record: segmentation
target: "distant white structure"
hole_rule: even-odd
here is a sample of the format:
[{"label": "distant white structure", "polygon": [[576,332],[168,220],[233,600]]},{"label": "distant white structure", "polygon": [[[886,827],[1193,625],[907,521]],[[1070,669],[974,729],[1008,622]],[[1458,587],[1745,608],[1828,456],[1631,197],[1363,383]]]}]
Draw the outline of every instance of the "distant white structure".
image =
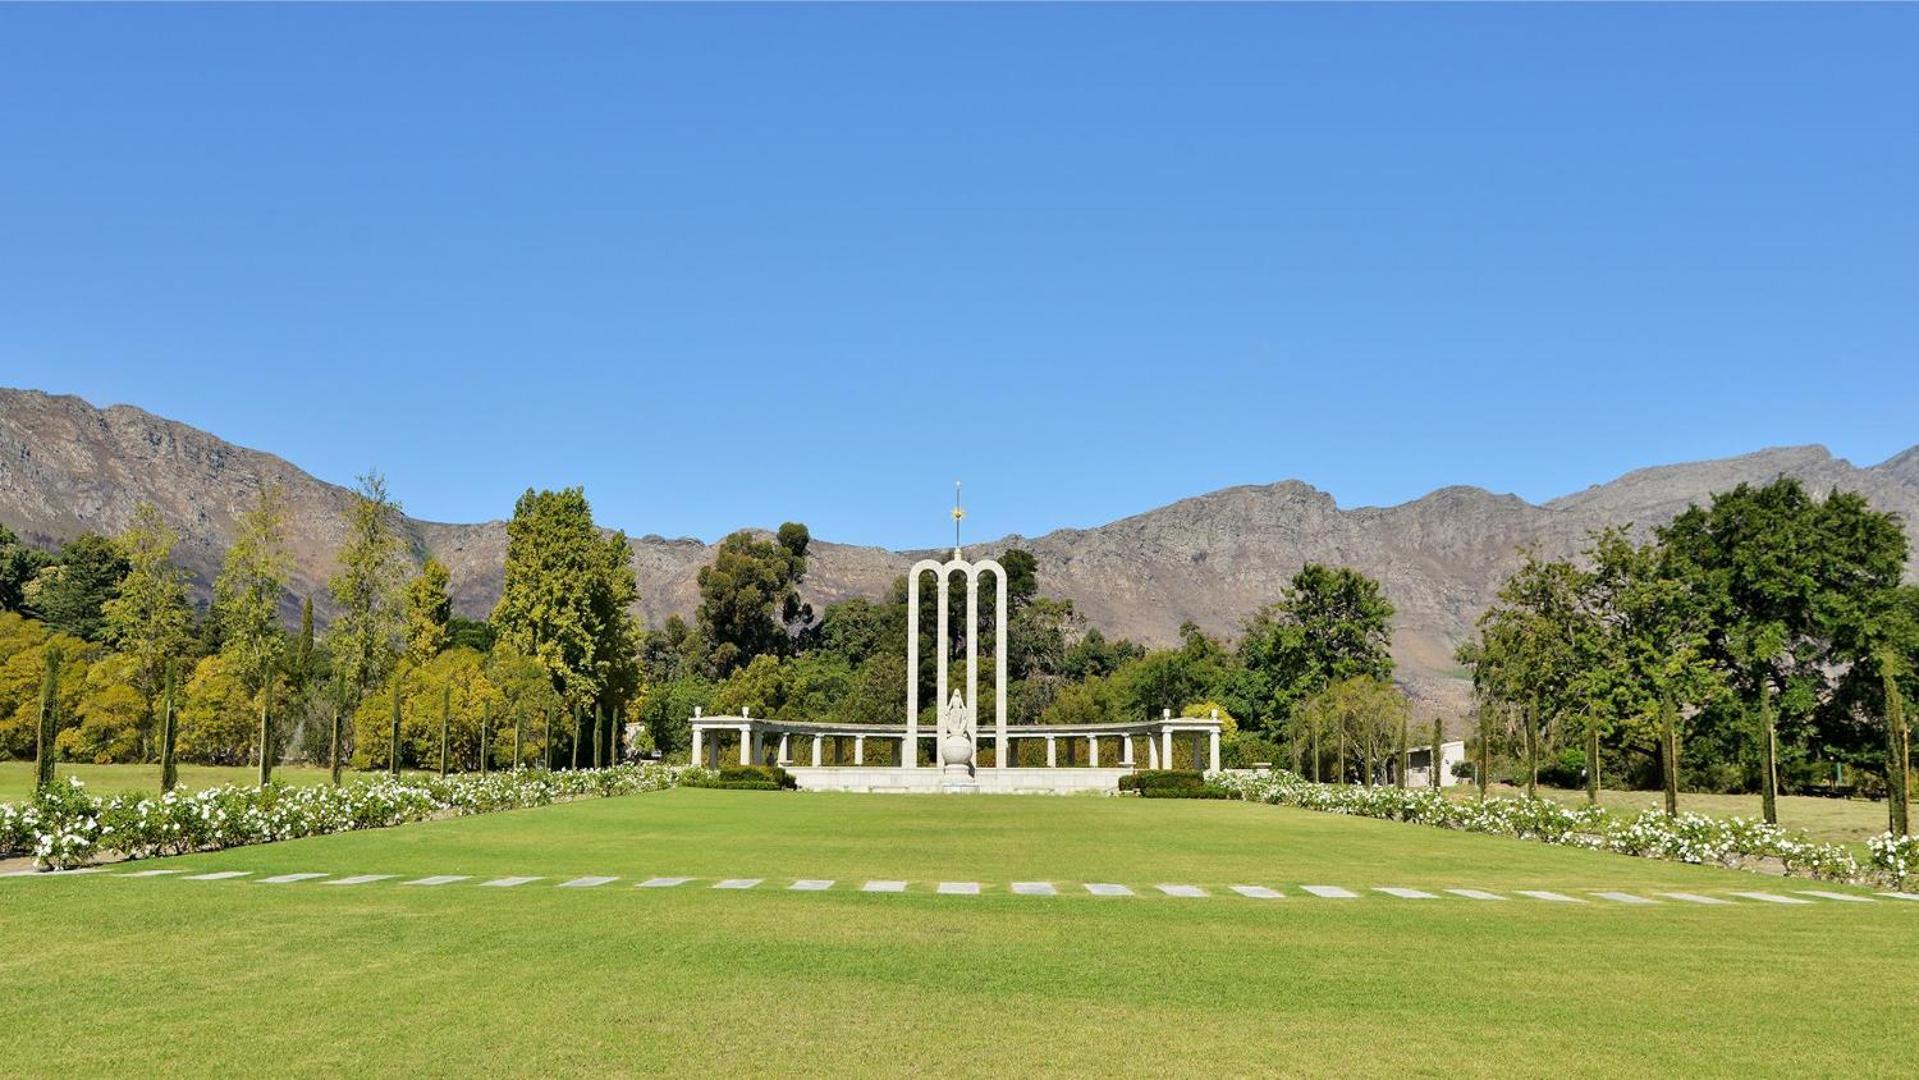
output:
[{"label": "distant white structure", "polygon": [[[1440,787],[1452,786],[1464,782],[1453,772],[1453,767],[1468,760],[1465,741],[1453,741],[1440,743]],[[1409,787],[1431,787],[1431,768],[1432,748],[1428,746],[1409,749],[1407,779]]]},{"label": "distant white structure", "polygon": [[[1030,792],[1117,791],[1119,778],[1143,765],[1148,769],[1173,768],[1177,740],[1192,742],[1186,766],[1220,771],[1220,718],[1174,717],[1168,708],[1156,719],[1089,725],[1016,725],[1008,723],[1006,613],[1009,609],[1005,569],[994,559],[967,562],[958,543],[957,524],[965,515],[955,498],[956,541],[951,560],[924,559],[914,564],[908,576],[906,699],[903,725],[778,722],[749,716],[703,716],[697,708],[692,719],[692,765],[721,764],[721,741],[736,742],[740,764],[779,764],[789,769],[802,788],[868,791]],[[993,767],[979,770],[978,658],[980,577],[990,573],[995,591]],[[921,581],[928,572],[936,575],[935,701],[940,702],[935,730],[922,735],[919,719]],[[963,689],[948,684],[953,579],[965,581],[965,683]],[[1018,741],[1045,740],[1045,767],[1018,767]],[[825,765],[826,740],[851,740],[851,765]],[[933,738],[931,769],[920,766],[920,739]],[[1113,765],[1101,765],[1104,747],[1118,751]],[[1075,764],[1059,765],[1062,743]],[[804,763],[793,760],[795,750],[807,752]],[[868,763],[869,752],[887,760]]]}]

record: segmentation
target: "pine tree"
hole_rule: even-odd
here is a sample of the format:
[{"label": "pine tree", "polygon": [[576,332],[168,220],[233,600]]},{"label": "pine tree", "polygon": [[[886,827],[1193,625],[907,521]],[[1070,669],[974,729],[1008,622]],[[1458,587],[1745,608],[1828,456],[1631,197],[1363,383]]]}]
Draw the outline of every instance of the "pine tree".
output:
[{"label": "pine tree", "polygon": [[439,777],[446,778],[448,769],[449,734],[451,699],[451,684],[443,684],[439,768]]},{"label": "pine tree", "polygon": [[450,638],[449,624],[452,616],[452,607],[449,591],[450,576],[446,567],[430,555],[425,561],[419,574],[406,589],[406,657],[414,666],[421,666],[446,649]]},{"label": "pine tree", "polygon": [[178,722],[176,711],[178,691],[178,678],[176,669],[170,664],[168,668],[164,685],[160,739],[160,787],[163,794],[174,789],[177,783],[176,746]]},{"label": "pine tree", "polygon": [[54,757],[58,723],[57,714],[58,683],[60,668],[64,658],[58,646],[47,645],[44,655],[44,673],[36,743],[36,759],[35,784],[37,790],[53,783],[55,773]]}]

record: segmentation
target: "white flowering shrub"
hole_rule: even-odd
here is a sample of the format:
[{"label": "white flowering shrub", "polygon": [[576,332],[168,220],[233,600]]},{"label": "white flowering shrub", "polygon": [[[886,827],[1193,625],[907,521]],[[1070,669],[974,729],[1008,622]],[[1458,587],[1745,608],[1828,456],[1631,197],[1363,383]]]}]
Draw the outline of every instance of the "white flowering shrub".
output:
[{"label": "white flowering shrub", "polygon": [[459,816],[545,805],[561,800],[640,793],[672,787],[680,770],[661,765],[647,764],[555,773],[538,770],[402,781],[384,777],[340,786],[228,785],[190,793],[126,794],[105,798],[89,795],[77,777],[43,788],[28,805],[0,805],[0,857],[30,854],[41,867],[62,868],[83,864],[107,850],[132,858],[180,854],[362,829],[381,828],[446,815]]},{"label": "white flowering shrub", "polygon": [[1498,798],[1481,801],[1456,801],[1428,788],[1371,787],[1317,784],[1283,770],[1266,774],[1222,773],[1213,780],[1239,798],[1326,812],[1388,819],[1687,863],[1742,868],[1776,862],[1787,874],[1838,882],[1880,881],[1899,887],[1919,871],[1919,838],[1885,834],[1867,841],[1869,859],[1864,867],[1844,845],[1820,842],[1757,820],[1647,811],[1628,817],[1590,806],[1569,806],[1537,798]]}]

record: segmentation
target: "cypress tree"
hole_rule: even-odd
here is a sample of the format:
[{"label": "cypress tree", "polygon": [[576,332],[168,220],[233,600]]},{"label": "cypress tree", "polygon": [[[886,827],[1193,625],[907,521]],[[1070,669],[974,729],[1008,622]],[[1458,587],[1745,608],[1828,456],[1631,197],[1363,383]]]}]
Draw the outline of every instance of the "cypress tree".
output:
[{"label": "cypress tree", "polygon": [[392,777],[398,779],[400,772],[401,724],[403,681],[403,670],[396,670],[394,674],[391,702],[392,707],[389,758],[389,770]]},{"label": "cypress tree", "polygon": [[479,759],[479,770],[483,777],[489,772],[490,744],[490,702],[483,701],[480,734]]},{"label": "cypress tree", "polygon": [[1430,786],[1437,789],[1443,785],[1443,778],[1441,773],[1443,758],[1443,727],[1440,719],[1436,716],[1433,721],[1431,752]]},{"label": "cypress tree", "polygon": [[593,740],[592,764],[594,769],[599,769],[603,767],[604,762],[603,758],[605,743],[606,711],[604,705],[597,705],[594,709],[592,719],[593,728],[592,732]]},{"label": "cypress tree", "polygon": [[332,724],[332,735],[330,751],[330,775],[332,786],[339,787],[342,780],[342,755],[343,751],[346,705],[343,686],[337,686],[333,701]]},{"label": "cypress tree", "polygon": [[1587,791],[1589,804],[1598,805],[1601,782],[1600,771],[1600,738],[1598,718],[1590,715],[1587,719]]},{"label": "cypress tree", "polygon": [[1536,699],[1531,708],[1523,712],[1528,768],[1527,792],[1529,797],[1537,797],[1538,768],[1538,733],[1537,729],[1538,707]]},{"label": "cypress tree", "polygon": [[168,663],[162,710],[162,723],[160,743],[160,763],[161,767],[160,786],[163,794],[173,789],[177,783],[177,768],[175,754],[177,735],[176,697],[177,691],[177,673],[173,664]]},{"label": "cypress tree", "polygon": [[581,707],[577,705],[574,708],[574,729],[571,750],[571,769],[577,771],[580,767],[580,754],[581,738],[585,723]]},{"label": "cypress tree", "polygon": [[522,750],[522,740],[523,719],[520,711],[517,707],[514,711],[513,760],[512,770],[518,772],[521,768],[523,763]]},{"label": "cypress tree", "polygon": [[1399,735],[1397,773],[1397,787],[1403,790],[1407,788],[1410,765],[1409,728],[1409,717],[1402,712]]},{"label": "cypress tree", "polygon": [[1678,814],[1679,750],[1676,709],[1671,692],[1663,693],[1660,701],[1662,762],[1666,812],[1670,817]]},{"label": "cypress tree", "polygon": [[59,734],[59,663],[66,658],[59,653],[59,645],[47,645],[46,650],[46,672],[40,681],[40,730],[36,734],[33,752],[33,786],[37,790],[54,782],[54,740]]},{"label": "cypress tree", "polygon": [[553,749],[551,736],[552,730],[553,711],[551,706],[547,706],[543,711],[543,731],[542,744],[543,764],[545,769],[550,772],[554,769]]},{"label": "cypress tree", "polygon": [[1880,665],[1883,679],[1888,735],[1888,758],[1887,779],[1890,822],[1889,831],[1898,836],[1911,835],[1909,736],[1905,719],[1902,695],[1893,674],[1890,657],[1882,657]]},{"label": "cypress tree", "polygon": [[439,776],[445,779],[448,769],[450,706],[451,688],[449,684],[443,685],[439,769]]},{"label": "cypress tree", "polygon": [[1480,802],[1485,802],[1488,793],[1490,757],[1490,725],[1485,708],[1481,708],[1479,719],[1479,763],[1475,772]]},{"label": "cypress tree", "polygon": [[1316,721],[1311,728],[1312,781],[1316,783],[1321,782],[1321,754],[1319,742],[1319,731]]},{"label": "cypress tree", "polygon": [[258,778],[260,786],[265,786],[270,782],[273,756],[270,716],[270,703],[271,681],[270,676],[268,683],[262,686],[260,693],[260,720],[259,729],[260,757]]},{"label": "cypress tree", "polygon": [[1762,803],[1763,819],[1769,824],[1777,824],[1777,796],[1776,729],[1770,690],[1769,681],[1762,676],[1758,688],[1758,714],[1762,755]]}]

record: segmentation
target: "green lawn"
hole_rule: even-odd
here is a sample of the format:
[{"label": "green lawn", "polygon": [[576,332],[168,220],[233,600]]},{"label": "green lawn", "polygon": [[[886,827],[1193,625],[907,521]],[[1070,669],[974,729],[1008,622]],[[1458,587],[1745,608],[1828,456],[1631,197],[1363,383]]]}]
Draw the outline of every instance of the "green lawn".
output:
[{"label": "green lawn", "polygon": [[[1887,830],[1887,807],[1883,801],[1781,795],[1777,801],[1781,826],[1804,831],[1815,839],[1837,842],[1860,843]],[[1681,794],[1680,809],[1717,817],[1762,818],[1762,807],[1759,795]],[[1628,812],[1664,808],[1664,792],[1601,790],[1600,802],[1603,807]],[[1584,789],[1571,790],[1540,787],[1540,795],[1570,805],[1583,805],[1588,798]],[[1523,787],[1496,785],[1488,790],[1492,796],[1514,797],[1524,794]],[[1456,798],[1475,798],[1477,789],[1467,785],[1446,790]]]},{"label": "green lawn", "polygon": [[[947,798],[679,790],[292,842],[133,866],[335,874],[621,875],[599,888],[291,884],[96,875],[0,879],[0,1014],[6,1073],[623,1073],[640,1072],[1302,1074],[1896,1075],[1913,1071],[1919,903],[1706,906],[1308,898],[1299,884],[1701,892],[1784,891],[1799,883],[1396,824],[1239,803],[1025,797]],[[1278,886],[1288,898],[1262,903],[1224,892],[1231,883]],[[1128,883],[1140,896],[1096,899],[1077,889],[1082,881]],[[1149,892],[1160,881],[1199,884],[1216,895],[1182,900]],[[1013,880],[1055,880],[1060,897],[1009,895]],[[871,877],[912,881],[903,896],[854,892]],[[652,874],[708,878],[674,890],[631,887]],[[986,882],[982,896],[934,895],[939,880]],[[706,888],[717,877],[768,877],[758,890]],[[800,877],[837,879],[828,893],[786,891]]]}]

